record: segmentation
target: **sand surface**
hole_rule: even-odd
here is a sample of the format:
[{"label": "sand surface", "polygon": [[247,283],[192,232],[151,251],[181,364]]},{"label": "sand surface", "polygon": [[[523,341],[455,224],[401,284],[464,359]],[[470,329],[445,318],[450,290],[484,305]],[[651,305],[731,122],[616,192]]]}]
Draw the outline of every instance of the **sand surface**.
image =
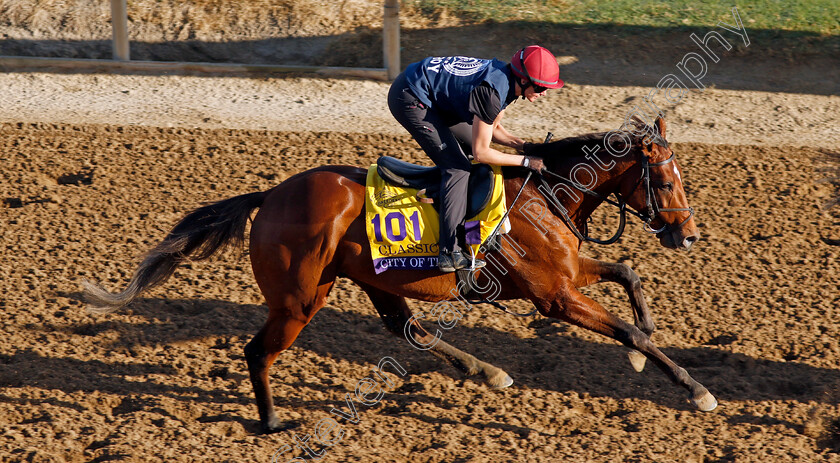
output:
[{"label": "sand surface", "polygon": [[[392,117],[385,104],[389,83],[354,79],[197,77],[193,76],[162,76],[10,73],[0,75],[0,85],[7,90],[0,95],[0,122],[36,121],[52,123],[137,125],[167,127],[257,129],[276,131],[291,131],[403,134],[404,130]],[[708,142],[728,144],[791,145],[840,149],[840,96],[709,88],[687,94],[679,104],[661,104],[661,97],[654,100],[666,114],[674,141]],[[649,116],[653,114],[642,101],[652,89],[638,86],[581,85],[573,81],[559,92],[550,92],[533,104],[520,100],[510,106],[504,121],[514,133],[537,140],[550,131],[559,137],[619,128],[636,106]]]},{"label": "sand surface", "polygon": [[[269,436],[256,435],[256,412],[241,348],[267,317],[246,256],[237,255],[183,266],[167,284],[150,292],[126,310],[103,316],[87,315],[78,299],[79,280],[89,277],[116,289],[127,281],[140,254],[159,240],[178,218],[201,202],[271,187],[287,175],[325,163],[367,164],[385,152],[419,160],[419,154],[408,137],[379,134],[288,132],[21,123],[0,125],[3,170],[2,303],[6,318],[0,343],[1,453],[4,459],[41,461],[265,461],[296,434],[308,434],[384,355],[397,359],[409,371],[375,408],[360,410],[360,423],[347,425],[341,442],[328,449],[329,461],[795,461],[838,460],[839,321],[837,309],[840,251],[820,238],[837,238],[840,215],[820,208],[832,192],[829,185],[814,183],[814,160],[821,154],[813,148],[680,143],[676,146],[704,238],[690,254],[668,252],[634,225],[618,245],[584,248],[584,255],[628,263],[640,274],[659,329],[654,341],[716,394],[722,405],[711,414],[691,410],[682,392],[654,368],[636,375],[618,344],[576,328],[537,317],[518,319],[488,307],[476,307],[445,339],[508,371],[517,383],[505,391],[493,391],[388,334],[362,292],[342,279],[325,307],[271,371],[279,416],[298,424],[292,431]],[[620,286],[602,285],[586,292],[627,319],[631,314]],[[529,308],[524,301],[510,306],[522,312]]]}]

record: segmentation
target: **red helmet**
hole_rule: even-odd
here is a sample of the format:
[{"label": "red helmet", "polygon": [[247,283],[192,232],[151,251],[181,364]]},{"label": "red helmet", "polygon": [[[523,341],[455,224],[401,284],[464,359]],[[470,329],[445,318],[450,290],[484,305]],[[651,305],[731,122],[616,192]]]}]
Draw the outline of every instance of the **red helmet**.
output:
[{"label": "red helmet", "polygon": [[533,45],[516,51],[511,60],[511,68],[516,76],[526,79],[531,83],[537,86],[548,88],[561,88],[565,83],[559,79],[559,68],[555,56],[547,49],[537,45]]}]

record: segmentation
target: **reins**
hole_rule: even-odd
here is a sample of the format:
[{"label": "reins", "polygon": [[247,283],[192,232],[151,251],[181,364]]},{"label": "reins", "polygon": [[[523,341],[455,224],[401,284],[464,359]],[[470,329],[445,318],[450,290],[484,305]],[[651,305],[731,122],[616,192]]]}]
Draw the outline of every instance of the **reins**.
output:
[{"label": "reins", "polygon": [[[511,203],[510,207],[506,211],[499,223],[486,240],[488,244],[493,243],[499,234],[500,230],[517,201],[521,195],[534,172],[530,169],[522,185]],[[508,314],[520,317],[529,317],[533,315],[538,311],[536,308],[532,311],[526,314],[518,313],[510,311],[503,305],[497,302],[484,299],[485,300],[475,301],[477,303],[486,303],[498,308]],[[544,141],[544,143],[548,143],[553,136],[553,132],[548,132]]]},{"label": "reins", "polygon": [[567,211],[554,195],[547,195],[546,191],[551,191],[551,188],[543,175],[540,176],[541,185],[545,191],[540,191],[543,195],[555,208],[566,225],[579,240],[602,245],[607,245],[615,243],[622,235],[624,231],[626,223],[626,203],[620,196],[616,194],[617,202],[607,197],[590,190],[582,187],[576,183],[560,175],[546,169],[544,172],[553,176],[585,194],[595,197],[601,201],[606,202],[619,208],[619,225],[617,231],[611,238],[604,240],[589,237],[586,225],[582,234],[569,216]]},{"label": "reins", "polygon": [[640,213],[627,208],[626,202],[618,193],[614,193],[616,201],[586,188],[575,182],[561,175],[546,169],[542,171],[552,176],[581,192],[614,206],[619,209],[619,222],[618,229],[612,237],[606,240],[588,237],[588,231],[585,225],[582,233],[570,218],[566,209],[554,195],[546,194],[552,190],[544,176],[540,174],[541,185],[545,191],[540,190],[544,198],[548,200],[555,208],[564,222],[576,237],[580,240],[602,245],[614,244],[623,234],[626,223],[626,212],[639,218],[643,223],[644,230],[653,234],[657,234],[667,229],[667,224],[656,230],[651,225],[652,221],[663,212],[677,212],[688,211],[690,215],[675,228],[680,230],[694,215],[694,209],[690,207],[684,208],[660,208],[650,184],[650,168],[666,165],[676,160],[673,152],[670,157],[664,161],[651,164],[646,156],[642,155],[642,175],[636,183],[644,182],[646,199],[645,198],[646,209],[644,213]]},{"label": "reins", "polygon": [[[499,233],[500,230],[508,216],[513,207],[521,195],[525,187],[535,171],[529,170],[529,171],[522,185],[511,203],[511,205],[506,211],[499,223],[485,241],[489,243],[492,243]],[[544,141],[544,144],[549,142],[553,137],[553,132],[548,132]]]},{"label": "reins", "polygon": [[[488,244],[493,243],[498,235],[500,230],[516,202],[519,198],[525,187],[532,176],[533,171],[529,171],[523,183],[514,199],[511,203],[511,205],[506,211],[498,225],[486,240]],[[507,307],[495,301],[490,301],[485,299],[475,302],[480,303],[486,303],[498,308],[504,312],[519,317],[529,317],[535,314],[539,310],[535,308],[533,311],[524,314],[510,311]],[[553,135],[550,131],[546,138],[546,144]]]},{"label": "reins", "polygon": [[[609,245],[618,241],[623,234],[626,226],[626,214],[629,213],[639,218],[643,223],[643,227],[648,233],[657,234],[667,229],[667,224],[656,230],[651,225],[652,221],[663,212],[675,212],[688,211],[690,215],[675,228],[680,229],[694,216],[694,209],[690,207],[684,208],[664,208],[660,207],[652,190],[650,178],[650,168],[666,165],[676,160],[673,152],[668,159],[655,163],[650,163],[646,155],[642,155],[642,173],[633,190],[638,186],[640,182],[644,182],[645,194],[645,210],[643,214],[627,208],[626,202],[619,193],[612,193],[616,198],[615,200],[584,187],[577,183],[555,172],[545,169],[537,174],[540,184],[538,190],[542,195],[554,208],[572,233],[582,242],[589,242],[601,245]],[[546,179],[546,174],[581,192],[616,207],[619,211],[619,225],[613,236],[605,240],[589,237],[586,223],[582,233],[569,215],[567,210],[553,194],[549,194],[552,190],[551,186]],[[497,226],[485,241],[492,246],[509,214],[518,200],[535,171],[530,170],[516,195]],[[537,310],[524,314],[509,311],[506,307],[494,301],[482,300],[473,302],[491,304],[508,314],[520,317],[527,317],[533,315]],[[549,143],[553,135],[550,131],[545,138],[544,144]]]}]

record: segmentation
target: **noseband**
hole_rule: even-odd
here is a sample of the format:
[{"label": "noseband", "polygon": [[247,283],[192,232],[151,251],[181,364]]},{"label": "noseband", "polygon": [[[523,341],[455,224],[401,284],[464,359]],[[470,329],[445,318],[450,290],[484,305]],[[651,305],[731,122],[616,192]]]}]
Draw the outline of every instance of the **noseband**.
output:
[{"label": "noseband", "polygon": [[[694,208],[660,208],[652,189],[650,179],[650,168],[666,165],[676,160],[674,152],[667,160],[656,163],[649,163],[647,156],[642,155],[642,175],[636,183],[634,189],[643,182],[646,196],[645,203],[646,209],[642,214],[626,208],[626,202],[619,193],[614,193],[616,201],[581,186],[575,182],[547,169],[543,169],[542,173],[550,175],[583,193],[594,197],[602,201],[615,206],[619,209],[619,222],[618,229],[612,237],[606,240],[588,237],[588,230],[585,224],[583,232],[580,231],[568,215],[567,211],[554,195],[546,195],[544,190],[543,195],[549,202],[553,204],[568,227],[579,240],[605,245],[615,243],[622,236],[626,223],[626,212],[636,216],[643,222],[643,227],[648,233],[657,234],[669,228],[668,223],[655,230],[650,224],[664,212],[672,212],[689,211],[689,216],[673,229],[680,230],[694,215]],[[540,182],[547,192],[552,190],[546,179],[544,175],[538,175]]]}]

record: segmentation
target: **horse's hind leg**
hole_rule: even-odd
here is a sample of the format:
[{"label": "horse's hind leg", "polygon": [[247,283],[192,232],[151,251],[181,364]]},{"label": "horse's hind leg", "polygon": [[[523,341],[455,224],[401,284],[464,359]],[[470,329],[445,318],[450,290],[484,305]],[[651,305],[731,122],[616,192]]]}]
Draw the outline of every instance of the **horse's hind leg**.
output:
[{"label": "horse's hind leg", "polygon": [[280,353],[290,347],[301,331],[311,320],[314,315],[325,305],[328,294],[334,283],[335,275],[328,270],[324,270],[317,287],[309,291],[297,286],[293,288],[278,277],[267,282],[263,273],[255,273],[264,278],[257,278],[269,308],[269,316],[264,326],[245,347],[245,354],[259,412],[261,433],[271,433],[281,431],[285,428],[275,413],[271,389],[268,378],[269,369]]},{"label": "horse's hind leg", "polygon": [[[441,340],[434,337],[419,324],[416,319],[412,319],[412,313],[406,302],[405,298],[365,285],[360,285],[368,295],[387,328],[396,336],[403,337],[409,334],[418,345],[431,346],[428,350],[434,355],[444,360],[469,376],[480,374],[484,377],[487,384],[494,388],[503,388],[509,386],[514,382],[507,373],[500,369],[456,348]],[[406,324],[408,324],[408,332],[406,332]]]},{"label": "horse's hind leg", "polygon": [[288,313],[276,313],[281,311],[272,310],[266,323],[263,327],[245,347],[245,355],[256,399],[260,421],[260,432],[269,433],[280,431],[284,428],[278,418],[274,409],[272,393],[268,378],[269,369],[281,352],[290,347],[306,323],[292,318],[287,317]]},{"label": "horse's hind leg", "polygon": [[[633,312],[635,325],[644,333],[650,337],[656,328],[642,290],[640,277],[626,264],[604,262],[589,258],[579,257],[579,271],[574,284],[579,288],[592,284],[606,281],[620,284],[626,290]],[[646,357],[637,350],[631,349],[628,353],[628,357],[634,369],[639,373],[644,369]]]}]

